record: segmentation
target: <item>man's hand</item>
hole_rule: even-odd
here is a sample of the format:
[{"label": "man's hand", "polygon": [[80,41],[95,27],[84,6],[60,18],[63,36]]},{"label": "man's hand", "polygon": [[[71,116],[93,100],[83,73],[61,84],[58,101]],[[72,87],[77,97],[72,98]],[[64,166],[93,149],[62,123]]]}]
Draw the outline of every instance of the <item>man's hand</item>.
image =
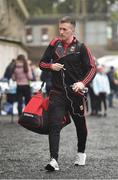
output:
[{"label": "man's hand", "polygon": [[81,82],[77,82],[73,84],[72,87],[72,88],[74,92],[78,92],[84,89],[85,87],[85,85]]},{"label": "man's hand", "polygon": [[51,69],[55,71],[59,71],[63,69],[64,70],[65,70],[64,67],[65,66],[59,63],[55,63],[51,65]]}]

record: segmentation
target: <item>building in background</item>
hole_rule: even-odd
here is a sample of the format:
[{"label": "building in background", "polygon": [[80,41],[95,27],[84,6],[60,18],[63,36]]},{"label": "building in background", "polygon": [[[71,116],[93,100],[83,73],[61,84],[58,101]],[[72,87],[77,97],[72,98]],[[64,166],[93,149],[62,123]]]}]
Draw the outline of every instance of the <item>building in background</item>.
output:
[{"label": "building in background", "polygon": [[26,22],[29,17],[28,11],[27,10],[23,2],[23,0],[0,0],[0,79],[3,75],[4,71],[6,67],[13,58],[16,58],[19,53],[21,53],[27,55],[27,51],[25,45],[25,26]]},{"label": "building in background", "polygon": [[39,59],[46,47],[53,38],[58,34],[57,30],[57,26],[58,20],[57,18],[40,18],[36,19],[29,19],[26,25],[26,44],[28,48],[28,50],[29,58],[34,60],[35,61],[39,61]]}]

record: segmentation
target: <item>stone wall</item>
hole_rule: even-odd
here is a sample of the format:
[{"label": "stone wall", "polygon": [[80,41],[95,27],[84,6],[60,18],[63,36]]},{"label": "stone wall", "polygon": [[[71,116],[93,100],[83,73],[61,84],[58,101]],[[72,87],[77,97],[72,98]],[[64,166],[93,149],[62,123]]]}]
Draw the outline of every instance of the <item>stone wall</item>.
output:
[{"label": "stone wall", "polygon": [[[25,14],[23,13],[22,9],[19,5],[19,3],[18,5],[19,0],[9,0],[11,1],[4,0],[0,0],[0,36],[10,37],[15,38],[19,40],[24,42],[25,36],[25,23],[27,18]],[[22,0],[21,1],[22,3]]]}]

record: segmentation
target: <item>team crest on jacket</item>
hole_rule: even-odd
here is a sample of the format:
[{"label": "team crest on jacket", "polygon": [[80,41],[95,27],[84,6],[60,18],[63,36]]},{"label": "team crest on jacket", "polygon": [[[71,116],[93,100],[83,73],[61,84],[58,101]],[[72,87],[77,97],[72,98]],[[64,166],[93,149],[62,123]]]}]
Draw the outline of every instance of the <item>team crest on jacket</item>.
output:
[{"label": "team crest on jacket", "polygon": [[[59,58],[63,57],[65,54],[65,50],[63,45],[62,42],[59,42],[56,47],[55,51],[56,53]],[[74,44],[69,47],[68,48],[66,52],[66,56],[68,54],[75,53],[76,51],[76,44]]]},{"label": "team crest on jacket", "polygon": [[59,43],[58,46],[57,46],[55,51],[58,57],[60,58],[64,56],[64,49],[61,43]]},{"label": "team crest on jacket", "polygon": [[70,51],[70,52],[74,52],[75,50],[75,46],[71,46]]}]

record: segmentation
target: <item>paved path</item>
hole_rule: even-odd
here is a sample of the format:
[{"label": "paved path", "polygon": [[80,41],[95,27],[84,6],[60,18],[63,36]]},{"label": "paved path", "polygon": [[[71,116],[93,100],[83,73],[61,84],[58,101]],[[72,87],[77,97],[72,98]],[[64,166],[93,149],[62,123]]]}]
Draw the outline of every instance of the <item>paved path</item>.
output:
[{"label": "paved path", "polygon": [[106,118],[102,117],[101,118],[95,117],[87,117],[88,133],[88,137],[87,146],[86,150],[87,156],[86,166],[82,167],[74,167],[73,164],[76,152],[76,138],[75,129],[73,123],[64,129],[61,134],[60,151],[60,156],[59,161],[60,167],[60,171],[58,172],[49,173],[45,172],[44,167],[47,163],[49,154],[48,151],[48,137],[43,135],[39,135],[31,132],[21,127],[17,124],[17,117],[15,117],[14,123],[11,124],[10,117],[6,116],[0,116],[0,179],[118,179],[118,106],[114,109],[108,109],[108,115]]}]

